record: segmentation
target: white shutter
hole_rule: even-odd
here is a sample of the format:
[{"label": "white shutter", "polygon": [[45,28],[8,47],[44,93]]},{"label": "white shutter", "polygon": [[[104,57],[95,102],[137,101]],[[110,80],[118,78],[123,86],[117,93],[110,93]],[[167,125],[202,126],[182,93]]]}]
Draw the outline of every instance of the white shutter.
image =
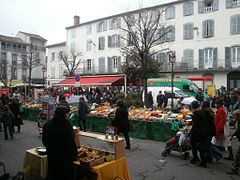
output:
[{"label": "white shutter", "polygon": [[203,37],[206,38],[208,33],[207,28],[207,23],[208,25],[207,21],[208,22],[206,19],[204,22],[203,20],[202,27],[203,27],[202,34]]}]

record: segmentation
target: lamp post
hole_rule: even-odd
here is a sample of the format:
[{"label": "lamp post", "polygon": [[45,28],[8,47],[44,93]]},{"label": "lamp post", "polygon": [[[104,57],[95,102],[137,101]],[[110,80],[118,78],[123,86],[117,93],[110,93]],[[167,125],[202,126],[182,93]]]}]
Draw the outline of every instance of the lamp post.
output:
[{"label": "lamp post", "polygon": [[47,66],[43,65],[41,71],[42,69],[43,77],[43,88],[45,88],[45,77],[46,67]]},{"label": "lamp post", "polygon": [[171,65],[171,108],[173,111],[173,95],[174,95],[173,91],[174,83],[173,82],[174,74],[173,70],[174,64],[176,61],[176,59],[175,52],[170,52],[169,54],[168,52],[169,62]]}]

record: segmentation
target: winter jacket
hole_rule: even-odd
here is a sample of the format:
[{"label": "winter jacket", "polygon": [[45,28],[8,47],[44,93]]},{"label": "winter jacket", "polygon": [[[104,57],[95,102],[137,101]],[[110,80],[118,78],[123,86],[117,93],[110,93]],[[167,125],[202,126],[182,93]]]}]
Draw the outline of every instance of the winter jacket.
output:
[{"label": "winter jacket", "polygon": [[223,106],[219,107],[221,108],[218,108],[216,113],[214,121],[216,129],[216,139],[223,139],[224,137],[224,126],[226,122],[227,118],[227,116],[225,110]]}]

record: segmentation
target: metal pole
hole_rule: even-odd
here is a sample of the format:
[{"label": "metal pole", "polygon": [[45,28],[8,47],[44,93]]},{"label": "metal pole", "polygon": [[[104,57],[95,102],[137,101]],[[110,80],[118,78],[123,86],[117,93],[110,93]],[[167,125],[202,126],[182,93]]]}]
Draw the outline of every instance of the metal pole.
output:
[{"label": "metal pole", "polygon": [[127,95],[127,75],[124,75],[124,92],[126,98]]},{"label": "metal pole", "polygon": [[171,108],[173,111],[173,85],[174,87],[173,82],[173,62],[171,63],[172,67],[171,74],[172,72],[171,76],[172,74],[171,79]]},{"label": "metal pole", "polygon": [[45,88],[44,85],[45,87],[45,82],[44,75],[45,71],[43,71],[43,88]]}]

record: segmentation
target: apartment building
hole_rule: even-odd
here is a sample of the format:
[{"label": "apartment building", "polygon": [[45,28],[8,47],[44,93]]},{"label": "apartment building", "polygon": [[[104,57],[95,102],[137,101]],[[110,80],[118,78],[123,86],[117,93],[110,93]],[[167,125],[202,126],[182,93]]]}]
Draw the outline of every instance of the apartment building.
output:
[{"label": "apartment building", "polygon": [[[137,10],[102,18],[88,22],[80,23],[80,17],[75,16],[73,25],[66,28],[67,39],[66,40],[66,51],[71,51],[80,52],[83,63],[79,66],[78,71],[83,75],[112,74],[122,73],[120,67],[124,59],[121,53],[121,36],[126,36],[120,29],[125,26],[122,16],[128,16],[132,18],[136,17],[139,12],[147,9],[155,12],[164,10],[163,18],[167,26],[172,26],[174,30],[171,34],[167,34],[164,39],[167,50],[156,55],[155,59],[163,63],[160,76],[171,76],[171,70],[168,59],[167,52],[174,51],[176,55],[176,62],[174,65],[174,73],[175,77],[191,78],[198,77],[211,77],[214,85],[218,88],[223,85],[230,89],[240,86],[240,70],[239,72],[240,62],[240,0],[180,0],[174,2]],[[162,46],[158,46],[155,50],[161,50]]]},{"label": "apartment building", "polygon": [[16,86],[20,85],[25,82],[28,82],[29,71],[25,61],[29,60],[23,58],[24,56],[29,57],[31,53],[34,58],[34,62],[35,66],[32,71],[32,84],[41,84],[41,86],[43,82],[42,71],[42,66],[46,64],[45,60],[46,56],[46,50],[45,46],[47,40],[38,35],[19,31],[15,37],[0,35],[0,42],[1,46],[0,50],[1,58],[1,63],[0,74],[2,79],[7,80],[8,85],[12,86]]}]

